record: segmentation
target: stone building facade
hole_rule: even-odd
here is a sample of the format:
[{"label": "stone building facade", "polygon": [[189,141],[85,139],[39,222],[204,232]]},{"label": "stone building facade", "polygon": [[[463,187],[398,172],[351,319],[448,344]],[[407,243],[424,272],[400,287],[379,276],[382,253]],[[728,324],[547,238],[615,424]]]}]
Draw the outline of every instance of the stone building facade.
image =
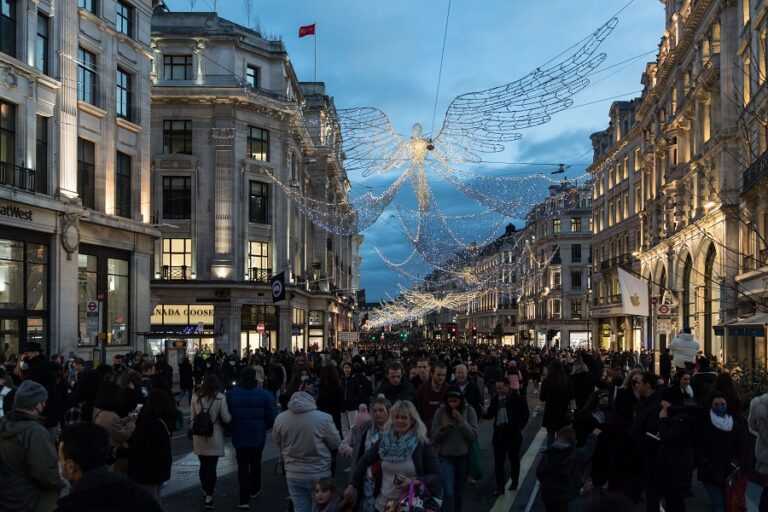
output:
[{"label": "stone building facade", "polygon": [[[203,347],[239,351],[262,346],[273,348],[300,348],[333,346],[339,342],[338,332],[353,331],[354,292],[358,282],[360,237],[334,235],[312,223],[281,186],[301,189],[303,195],[331,204],[344,203],[350,186],[342,164],[341,141],[333,103],[322,83],[299,83],[282,42],[263,38],[260,34],[210,13],[172,13],[158,7],[153,18],[152,37],[154,64],[152,71],[152,209],[163,236],[155,243],[152,283],[152,332],[146,336],[151,350],[159,350],[186,330],[196,334],[186,348],[190,351]],[[273,304],[269,278],[284,271],[286,278],[286,299]]]},{"label": "stone building facade", "polygon": [[39,341],[51,354],[75,351],[88,358],[98,357],[100,339],[107,353],[133,349],[137,333],[149,327],[149,277],[153,240],[159,233],[150,225],[149,168],[149,94],[151,6],[149,0],[86,0],[59,2],[44,0],[2,0],[0,44],[0,350],[8,355],[18,353],[28,341]]}]

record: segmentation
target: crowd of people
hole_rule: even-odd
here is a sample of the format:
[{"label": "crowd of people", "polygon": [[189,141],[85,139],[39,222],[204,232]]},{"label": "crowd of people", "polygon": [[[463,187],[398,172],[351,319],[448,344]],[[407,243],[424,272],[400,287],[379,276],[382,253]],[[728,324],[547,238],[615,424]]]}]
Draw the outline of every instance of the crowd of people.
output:
[{"label": "crowd of people", "polygon": [[[746,510],[745,491],[749,476],[768,479],[768,393],[748,400],[730,374],[702,355],[684,332],[656,364],[651,353],[466,345],[423,340],[415,344],[362,345],[348,350],[257,351],[246,355],[219,352],[182,358],[178,366],[178,392],[173,393],[174,370],[163,357],[137,353],[116,356],[111,364],[93,368],[79,357],[45,357],[40,346],[31,342],[22,356],[0,366],[0,399],[3,403],[0,425],[0,462],[11,469],[0,473],[0,503],[14,505],[8,510],[89,510],[98,503],[109,503],[116,510],[159,510],[160,490],[171,474],[171,440],[174,430],[187,430],[198,459],[203,508],[214,509],[218,464],[230,436],[236,459],[240,509],[249,509],[262,492],[262,457],[269,432],[278,448],[292,508],[295,512],[400,512],[402,501],[418,500],[424,510],[462,511],[467,484],[482,477],[483,460],[480,451],[480,421],[490,422],[496,497],[519,487],[523,432],[531,416],[527,399],[535,397],[543,403],[542,425],[546,430],[546,446],[535,469],[547,511],[563,511],[580,495],[589,497],[592,510],[621,510],[683,511],[695,478],[703,483],[714,511]],[[341,458],[350,460],[350,473],[336,472]],[[179,404],[190,404],[190,420],[186,425]],[[761,496],[761,510],[768,510],[768,492]]]}]

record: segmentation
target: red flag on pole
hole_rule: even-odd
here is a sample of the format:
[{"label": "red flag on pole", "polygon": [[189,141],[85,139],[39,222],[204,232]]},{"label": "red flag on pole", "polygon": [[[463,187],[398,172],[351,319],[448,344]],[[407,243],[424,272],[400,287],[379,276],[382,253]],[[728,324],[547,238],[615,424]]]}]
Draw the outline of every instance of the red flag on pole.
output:
[{"label": "red flag on pole", "polygon": [[313,22],[313,24],[305,26],[301,26],[299,29],[299,38],[301,38],[305,36],[314,35],[315,35],[315,25]]}]

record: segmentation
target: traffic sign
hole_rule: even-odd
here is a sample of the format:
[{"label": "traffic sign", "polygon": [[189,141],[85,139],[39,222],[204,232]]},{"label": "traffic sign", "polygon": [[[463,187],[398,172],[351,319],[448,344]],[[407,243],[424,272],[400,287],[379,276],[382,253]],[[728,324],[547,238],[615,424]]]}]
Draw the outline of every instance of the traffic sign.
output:
[{"label": "traffic sign", "polygon": [[264,333],[266,329],[265,328],[265,324],[263,323],[258,323],[257,326],[256,331],[259,333]]},{"label": "traffic sign", "polygon": [[103,301],[105,298],[105,293],[103,292],[98,292],[97,294],[97,298],[99,301]]},{"label": "traffic sign", "polygon": [[359,334],[360,333],[356,332],[343,331],[339,333],[339,340],[343,342],[351,342],[355,343],[359,341]]},{"label": "traffic sign", "polygon": [[651,297],[651,304],[655,306],[656,305],[658,304],[659,300],[659,298],[655,296],[653,297]]},{"label": "traffic sign", "polygon": [[95,313],[99,311],[99,307],[98,302],[92,300],[87,302],[87,304],[86,309],[88,313]]},{"label": "traffic sign", "polygon": [[657,315],[660,317],[666,317],[670,315],[671,313],[671,309],[670,305],[664,304],[662,304],[657,306]]}]

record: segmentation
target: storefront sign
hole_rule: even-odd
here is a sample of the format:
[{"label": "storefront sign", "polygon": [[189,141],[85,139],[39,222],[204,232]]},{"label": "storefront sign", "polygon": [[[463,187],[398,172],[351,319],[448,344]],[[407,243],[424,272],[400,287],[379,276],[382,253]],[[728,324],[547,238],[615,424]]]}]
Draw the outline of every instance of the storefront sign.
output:
[{"label": "storefront sign", "polygon": [[33,221],[33,214],[32,210],[26,210],[22,209],[17,206],[13,205],[4,205],[0,207],[0,215],[5,217],[14,218],[20,220]]},{"label": "storefront sign", "polygon": [[202,304],[186,305],[179,305],[163,304],[155,307],[151,319],[151,324],[156,325],[194,325],[199,324],[208,325],[213,324],[214,314],[214,306]]},{"label": "storefront sign", "polygon": [[745,327],[728,327],[728,331],[729,335],[733,336],[756,337],[765,337],[765,331],[764,327],[754,326],[747,326]]}]

